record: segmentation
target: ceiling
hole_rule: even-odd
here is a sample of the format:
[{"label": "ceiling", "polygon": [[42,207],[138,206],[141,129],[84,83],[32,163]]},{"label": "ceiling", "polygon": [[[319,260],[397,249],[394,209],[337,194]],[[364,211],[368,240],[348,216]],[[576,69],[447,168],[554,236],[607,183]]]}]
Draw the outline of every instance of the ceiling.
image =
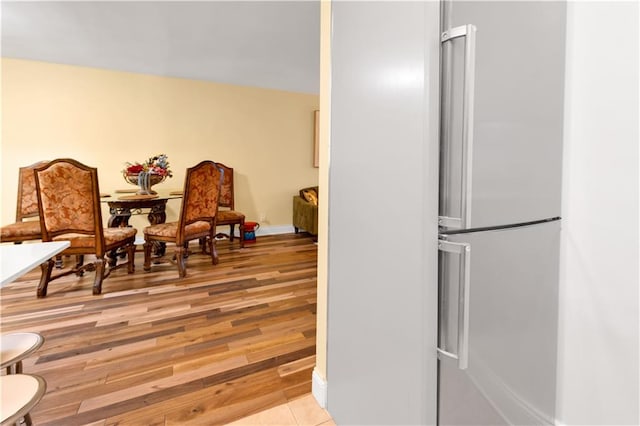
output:
[{"label": "ceiling", "polygon": [[320,0],[298,1],[105,1],[40,1],[2,1],[1,5],[1,51],[3,57],[25,59],[165,76],[186,78],[306,93],[319,93]]}]

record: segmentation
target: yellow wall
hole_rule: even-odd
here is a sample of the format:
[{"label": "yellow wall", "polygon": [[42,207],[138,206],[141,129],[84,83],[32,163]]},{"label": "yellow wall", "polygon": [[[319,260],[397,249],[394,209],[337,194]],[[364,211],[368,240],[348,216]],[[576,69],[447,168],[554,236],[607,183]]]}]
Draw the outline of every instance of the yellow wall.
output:
[{"label": "yellow wall", "polygon": [[[292,196],[302,187],[318,184],[318,169],[312,166],[314,124],[312,112],[318,108],[318,95],[313,95],[215,83],[3,58],[2,63],[2,117],[1,174],[2,224],[14,222],[18,167],[44,159],[70,157],[98,168],[101,192],[133,187],[124,182],[120,172],[125,162],[142,161],[160,152],[168,155],[174,177],[160,185],[170,189],[182,187],[185,169],[204,159],[225,163],[235,169],[236,208],[265,227],[291,225]],[[171,200],[168,207],[168,220],[176,220],[180,201]],[[142,216],[131,221],[139,229],[147,223]]]}]

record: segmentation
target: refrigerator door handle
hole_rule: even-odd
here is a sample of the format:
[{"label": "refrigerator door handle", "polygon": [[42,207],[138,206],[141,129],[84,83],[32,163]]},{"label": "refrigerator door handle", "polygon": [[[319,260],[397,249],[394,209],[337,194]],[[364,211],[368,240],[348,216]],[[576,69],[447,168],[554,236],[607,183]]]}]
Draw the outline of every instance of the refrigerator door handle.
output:
[{"label": "refrigerator door handle", "polygon": [[456,354],[447,351],[439,347],[437,349],[438,353],[458,360],[458,369],[464,370],[468,367],[469,351],[469,302],[470,280],[470,263],[471,259],[470,252],[470,244],[466,243],[455,243],[441,240],[437,243],[440,251],[456,254],[460,256],[460,268],[458,279],[458,326],[457,335],[458,353]]},{"label": "refrigerator door handle", "polygon": [[[463,92],[462,143],[462,158],[460,198],[460,217],[439,216],[439,225],[446,228],[463,229],[471,227],[472,172],[474,105],[475,72],[476,28],[473,24],[451,28],[441,34],[441,44],[460,37],[465,37]],[[443,139],[442,143],[449,143]]]}]

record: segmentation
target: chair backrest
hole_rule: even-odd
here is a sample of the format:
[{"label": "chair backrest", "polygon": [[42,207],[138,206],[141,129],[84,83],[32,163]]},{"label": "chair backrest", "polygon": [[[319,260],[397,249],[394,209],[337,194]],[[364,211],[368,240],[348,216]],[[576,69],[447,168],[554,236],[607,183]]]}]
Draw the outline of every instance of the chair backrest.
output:
[{"label": "chair backrest", "polygon": [[48,163],[47,161],[41,161],[28,166],[22,167],[19,170],[18,188],[17,197],[16,222],[20,222],[25,218],[34,217],[38,216],[38,206],[36,189],[34,171],[35,168],[40,167]]},{"label": "chair backrest", "polygon": [[56,159],[41,167],[35,168],[35,179],[37,191],[43,241],[50,241],[57,235],[72,233],[94,236],[93,246],[99,256],[104,254],[104,240],[97,173],[97,169],[83,164],[73,159]]},{"label": "chair backrest", "polygon": [[221,190],[219,205],[221,207],[229,208],[230,210],[234,210],[234,195],[233,172],[233,168],[227,166],[221,163],[216,163],[224,172],[223,180]]},{"label": "chair backrest", "polygon": [[213,229],[215,226],[215,220],[218,209],[224,172],[222,168],[218,167],[213,161],[206,160],[201,162],[195,166],[187,169],[179,222],[177,233],[177,244],[183,243],[184,228],[189,224],[200,221],[208,221]]}]

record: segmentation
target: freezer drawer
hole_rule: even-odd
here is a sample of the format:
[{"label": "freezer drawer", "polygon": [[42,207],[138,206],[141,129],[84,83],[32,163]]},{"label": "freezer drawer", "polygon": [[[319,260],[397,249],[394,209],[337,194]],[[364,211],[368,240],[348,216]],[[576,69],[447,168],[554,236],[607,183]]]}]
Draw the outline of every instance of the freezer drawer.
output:
[{"label": "freezer drawer", "polygon": [[564,99],[565,27],[565,2],[486,1],[445,1],[445,22],[441,45],[442,53],[440,216],[440,226],[450,230],[479,228],[523,223],[560,216],[560,206]]},{"label": "freezer drawer", "polygon": [[535,225],[496,230],[442,236],[439,265],[439,425],[515,424],[522,425],[553,424],[555,409],[559,244],[560,220]]}]

